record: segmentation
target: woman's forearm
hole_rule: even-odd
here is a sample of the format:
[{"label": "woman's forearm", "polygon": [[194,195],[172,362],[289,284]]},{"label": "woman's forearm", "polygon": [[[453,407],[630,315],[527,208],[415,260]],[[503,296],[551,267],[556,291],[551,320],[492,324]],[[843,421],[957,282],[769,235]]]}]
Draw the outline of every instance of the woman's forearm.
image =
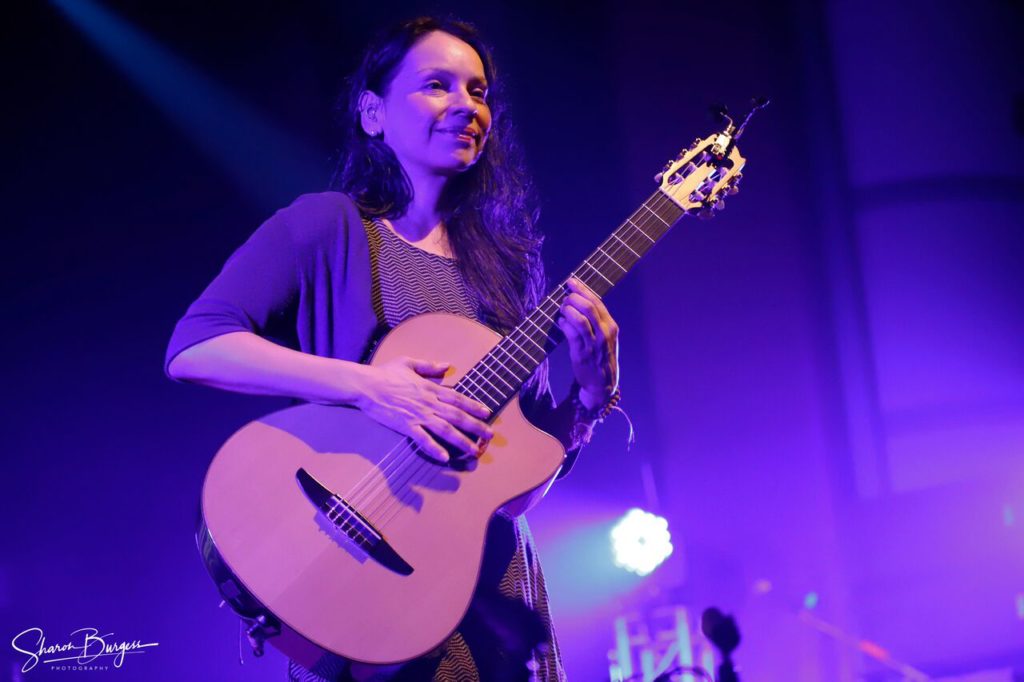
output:
[{"label": "woman's forearm", "polygon": [[363,393],[362,384],[365,366],[352,362],[308,354],[281,346],[250,332],[240,331],[217,336],[185,349],[174,358],[168,367],[168,372],[173,378],[231,391],[250,394],[288,396],[311,402],[331,404],[356,404]]}]

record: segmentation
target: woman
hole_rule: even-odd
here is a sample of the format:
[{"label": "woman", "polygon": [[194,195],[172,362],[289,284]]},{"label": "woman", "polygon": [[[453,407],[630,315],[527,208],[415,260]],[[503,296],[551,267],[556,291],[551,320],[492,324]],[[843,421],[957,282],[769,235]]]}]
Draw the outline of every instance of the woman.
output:
[{"label": "woman", "polygon": [[[448,366],[431,358],[403,358],[376,367],[363,364],[380,334],[410,315],[442,309],[478,319],[503,332],[513,328],[543,295],[544,280],[530,196],[494,87],[495,74],[490,54],[469,24],[422,18],[401,24],[371,45],[352,81],[343,119],[346,134],[335,177],[336,191],[302,197],[270,218],[234,255],[177,326],[168,348],[166,369],[171,377],[240,392],[291,396],[304,401],[355,406],[380,423],[416,441],[425,455],[445,463],[451,451],[462,457],[477,457],[493,434],[485,406],[436,382]],[[528,656],[541,679],[564,678],[547,611],[544,585],[525,519],[494,518],[489,529],[481,583],[467,618],[437,652],[400,668],[400,679],[521,679]],[[617,326],[597,296],[573,279],[557,322],[568,340],[575,381],[569,398],[554,406],[543,366],[525,387],[520,399],[525,414],[575,452],[589,436],[589,428],[617,399]],[[292,663],[292,679],[349,679],[369,672],[339,660],[309,672]]]}]

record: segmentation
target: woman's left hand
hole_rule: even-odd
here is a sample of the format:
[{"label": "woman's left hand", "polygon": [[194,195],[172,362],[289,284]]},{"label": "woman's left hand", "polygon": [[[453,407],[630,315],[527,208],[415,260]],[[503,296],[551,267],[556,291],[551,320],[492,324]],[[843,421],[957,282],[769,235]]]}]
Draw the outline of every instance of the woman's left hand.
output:
[{"label": "woman's left hand", "polygon": [[604,404],[618,386],[619,375],[618,358],[618,326],[599,297],[575,277],[567,281],[569,292],[563,301],[557,323],[568,339],[570,357],[576,380],[580,387],[580,400],[588,409],[594,409]]}]

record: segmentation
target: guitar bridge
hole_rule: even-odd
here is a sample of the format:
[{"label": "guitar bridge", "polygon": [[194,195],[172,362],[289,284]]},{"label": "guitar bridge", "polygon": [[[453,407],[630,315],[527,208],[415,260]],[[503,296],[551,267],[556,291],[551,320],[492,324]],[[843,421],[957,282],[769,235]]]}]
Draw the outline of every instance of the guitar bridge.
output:
[{"label": "guitar bridge", "polygon": [[328,489],[304,469],[300,467],[296,473],[297,482],[307,498],[326,519],[334,530],[345,537],[354,545],[383,566],[401,575],[410,575],[414,569],[393,549],[380,532],[345,499]]}]

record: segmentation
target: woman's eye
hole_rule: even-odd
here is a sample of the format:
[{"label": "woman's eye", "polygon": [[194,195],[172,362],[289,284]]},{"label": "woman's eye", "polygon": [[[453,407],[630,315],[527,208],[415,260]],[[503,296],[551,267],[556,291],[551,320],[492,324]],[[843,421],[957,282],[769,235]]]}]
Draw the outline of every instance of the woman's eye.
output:
[{"label": "woman's eye", "polygon": [[439,81],[430,81],[425,84],[425,88],[431,90],[438,90],[443,89],[443,84]]}]

